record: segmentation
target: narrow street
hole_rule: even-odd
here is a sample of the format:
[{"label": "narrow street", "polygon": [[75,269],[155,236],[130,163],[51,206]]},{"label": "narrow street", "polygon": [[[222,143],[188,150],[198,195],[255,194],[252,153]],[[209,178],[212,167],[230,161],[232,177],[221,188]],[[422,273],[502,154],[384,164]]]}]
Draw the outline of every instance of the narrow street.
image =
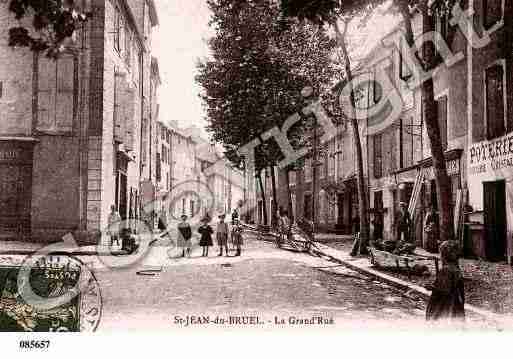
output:
[{"label": "narrow street", "polygon": [[[313,315],[322,317],[328,324],[314,326],[329,328],[357,328],[361,329],[412,326],[422,328],[426,325],[424,321],[425,304],[422,300],[408,297],[392,287],[370,279],[337,264],[306,254],[277,249],[270,243],[258,241],[251,235],[245,235],[245,249],[241,257],[217,257],[217,247],[211,248],[209,258],[201,258],[201,248],[195,248],[191,258],[167,258],[168,247],[154,246],[140,265],[127,269],[98,272],[98,277],[103,295],[103,315],[99,330],[156,330],[175,329],[183,327],[210,328],[224,325],[218,323],[204,324],[201,319],[195,318],[188,322],[187,318],[208,316],[211,322],[217,318],[226,320],[225,327],[240,328],[242,325],[229,325],[229,316],[259,316],[257,325],[248,324],[247,327],[291,327],[308,325],[299,323],[293,324],[294,319],[311,319]],[[152,277],[135,273],[142,269],[158,269],[163,270]],[[275,317],[284,320],[285,324],[276,324]],[[477,322],[478,327],[485,324]]]}]

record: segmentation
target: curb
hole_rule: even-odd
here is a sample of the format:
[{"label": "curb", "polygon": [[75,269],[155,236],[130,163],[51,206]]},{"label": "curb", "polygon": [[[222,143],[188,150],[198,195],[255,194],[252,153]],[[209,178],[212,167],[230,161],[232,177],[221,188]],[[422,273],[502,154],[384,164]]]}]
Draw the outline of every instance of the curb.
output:
[{"label": "curb", "polygon": [[[414,293],[426,301],[431,297],[431,292],[425,288],[378,271],[373,269],[360,266],[343,259],[334,256],[327,253],[335,250],[320,243],[316,243],[316,249],[312,249],[310,252],[316,255],[324,256],[343,265],[344,266],[361,274],[376,280],[387,284],[398,289],[403,290],[407,292]],[[513,318],[509,318],[506,316],[497,314],[492,312],[466,303],[465,306],[465,310],[472,313],[494,322],[503,329],[507,323],[513,323]]]}]

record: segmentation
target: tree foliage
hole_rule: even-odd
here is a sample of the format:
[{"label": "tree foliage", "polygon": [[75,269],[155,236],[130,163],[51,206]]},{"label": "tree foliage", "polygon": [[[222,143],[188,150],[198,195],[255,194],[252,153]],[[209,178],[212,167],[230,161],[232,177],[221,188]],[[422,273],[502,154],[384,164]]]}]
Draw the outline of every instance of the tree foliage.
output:
[{"label": "tree foliage", "polygon": [[[291,21],[285,30],[276,20],[279,15],[279,9],[271,0],[209,0],[208,4],[213,14],[210,23],[217,33],[208,41],[212,54],[211,58],[198,64],[199,74],[196,79],[203,89],[202,99],[207,113],[208,130],[215,141],[223,144],[229,159],[238,164],[241,160],[236,153],[237,149],[276,126],[281,127],[287,118],[295,113],[300,113],[305,104],[300,92],[306,85],[313,85],[318,93],[329,88],[342,72],[330,60],[334,44],[321,27]],[[268,140],[256,149],[256,169],[260,170],[281,160],[283,156],[275,141]],[[288,133],[294,147],[305,146],[304,133],[308,121],[302,121]]]},{"label": "tree foliage", "polygon": [[[9,46],[16,47],[24,47],[36,52],[43,52],[49,57],[55,58],[66,49],[66,42],[70,40],[76,31],[91,17],[91,13],[80,11],[74,0],[11,0],[9,4],[9,10],[14,13],[15,19],[19,21],[18,26],[9,28]],[[32,18],[31,26],[26,26],[22,20],[26,18]]]}]

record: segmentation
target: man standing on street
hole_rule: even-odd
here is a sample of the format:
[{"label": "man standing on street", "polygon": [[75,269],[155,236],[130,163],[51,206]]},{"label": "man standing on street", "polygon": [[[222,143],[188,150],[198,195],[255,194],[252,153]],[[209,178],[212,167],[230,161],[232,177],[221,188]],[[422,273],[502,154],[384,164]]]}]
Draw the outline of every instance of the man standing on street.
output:
[{"label": "man standing on street", "polygon": [[232,213],[232,225],[234,225],[238,222],[239,216],[237,209],[234,209]]},{"label": "man standing on street", "polygon": [[108,217],[108,230],[110,238],[110,246],[112,247],[115,241],[118,246],[119,246],[119,234],[120,223],[122,219],[120,215],[117,211],[115,205],[111,205],[111,211]]},{"label": "man standing on street", "polygon": [[407,204],[404,202],[400,202],[399,206],[400,208],[397,225],[398,227],[398,242],[409,242],[409,235],[411,224],[411,219],[407,208]]},{"label": "man standing on street", "polygon": [[223,247],[225,248],[226,256],[228,256],[228,237],[229,229],[227,223],[225,223],[225,215],[223,214],[219,216],[219,222],[216,229],[216,236],[220,250],[219,256],[223,256]]}]

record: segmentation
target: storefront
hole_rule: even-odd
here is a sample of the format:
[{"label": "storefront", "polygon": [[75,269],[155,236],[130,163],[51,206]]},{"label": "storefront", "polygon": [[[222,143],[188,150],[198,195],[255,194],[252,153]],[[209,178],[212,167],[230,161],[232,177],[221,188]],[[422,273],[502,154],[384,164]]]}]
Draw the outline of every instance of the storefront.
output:
[{"label": "storefront", "polygon": [[[436,187],[434,173],[432,165],[432,159],[428,158],[413,166],[396,171],[388,176],[374,181],[371,185],[371,217],[374,221],[378,218],[384,225],[382,239],[396,239],[396,218],[399,208],[399,203],[406,203],[411,209],[413,224],[411,235],[417,245],[426,248],[426,239],[423,232],[423,223],[428,208],[438,209]],[[458,149],[446,152],[446,168],[451,181],[453,200],[454,205],[461,186],[461,162],[462,150]]]},{"label": "storefront", "polygon": [[343,185],[343,189],[338,192],[336,196],[337,210],[337,219],[336,228],[340,233],[347,234],[352,234],[353,232],[354,226],[360,223],[356,224],[359,212],[359,207],[357,187],[357,182],[355,177],[351,177],[342,181]]},{"label": "storefront", "polygon": [[0,239],[23,240],[30,237],[31,229],[31,206],[32,184],[32,168],[34,140],[29,139],[25,140],[0,140]]},{"label": "storefront", "polygon": [[510,264],[513,255],[512,248],[513,224],[513,135],[510,134],[496,139],[472,144],[469,148],[468,164],[469,210],[467,220],[474,230],[470,239],[471,243],[466,246],[473,251],[475,256],[488,260],[497,261],[507,259]]},{"label": "storefront", "polygon": [[[422,178],[423,182],[420,194],[420,199],[415,212],[418,218],[415,222],[416,228],[416,235],[417,243],[422,245],[423,248],[428,249],[434,245],[428,243],[424,229],[424,222],[426,214],[430,209],[439,214],[439,208],[434,171],[432,164],[432,159],[427,159],[421,163],[423,173]],[[453,210],[455,231],[456,239],[461,239],[460,232],[463,228],[463,221],[459,219],[459,214],[462,209],[462,204],[465,198],[462,189],[462,164],[461,162],[463,151],[462,149],[455,149],[445,153],[447,174],[448,174],[451,186],[451,202]],[[436,243],[434,246],[436,250]]]}]

